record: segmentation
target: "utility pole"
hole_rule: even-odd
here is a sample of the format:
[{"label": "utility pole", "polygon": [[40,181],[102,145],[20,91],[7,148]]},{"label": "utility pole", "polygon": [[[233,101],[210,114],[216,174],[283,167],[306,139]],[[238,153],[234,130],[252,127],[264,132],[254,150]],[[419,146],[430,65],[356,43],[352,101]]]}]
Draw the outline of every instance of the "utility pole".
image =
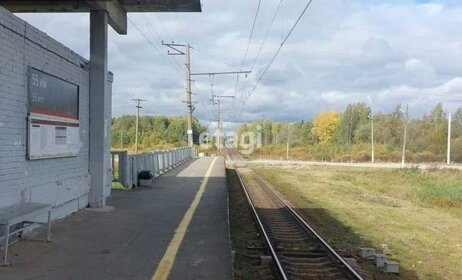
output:
[{"label": "utility pole", "polygon": [[448,115],[448,128],[447,151],[447,163],[449,166],[451,159],[451,122],[452,116],[450,112]]},{"label": "utility pole", "polygon": [[406,108],[406,109],[404,112],[402,108],[398,108],[401,112],[406,114],[405,119],[404,133],[403,142],[402,155],[401,168],[404,169],[405,163],[405,156],[407,132],[407,127],[409,116],[409,106],[407,103]]},{"label": "utility pole", "polygon": [[186,82],[187,86],[186,90],[187,100],[187,108],[188,106],[187,115],[187,125],[188,145],[189,147],[193,147],[193,140],[192,119],[193,121],[192,114],[193,110],[192,99],[191,94],[192,96],[191,83],[191,77],[190,56],[190,46],[188,43],[186,46],[186,56],[185,54],[186,59],[185,63],[186,67]]},{"label": "utility pole", "polygon": [[221,114],[220,110],[220,100],[215,100],[216,95],[214,94],[212,94],[212,98],[210,99],[209,100],[213,107],[214,109],[216,104],[218,109],[215,117],[215,118],[217,122],[216,135],[217,133],[216,143],[217,149],[217,153],[220,154],[221,147],[221,143],[220,138],[221,138],[220,125]]},{"label": "utility pole", "polygon": [[135,142],[135,153],[138,154],[138,140],[139,116],[139,111],[144,107],[140,106],[142,101],[143,102],[147,100],[139,99],[133,99],[131,100],[136,102],[137,113],[136,118],[136,125]]},{"label": "utility pole", "polygon": [[371,113],[369,116],[369,117],[371,121],[371,162],[374,163],[375,161],[375,157],[374,140],[374,115]]},{"label": "utility pole", "polygon": [[123,130],[121,127],[120,145],[120,149],[123,150]]},{"label": "utility pole", "polygon": [[217,135],[218,133],[217,140],[217,144],[218,154],[222,153],[221,152],[222,142],[224,145],[224,138],[223,141],[221,139],[223,134],[223,129],[221,113],[221,102],[220,98],[235,98],[234,96],[220,95],[218,95],[212,94],[212,99],[209,99],[210,101],[213,105],[217,105],[217,117],[216,115],[217,121]]},{"label": "utility pole", "polygon": [[[186,116],[187,122],[187,130],[188,146],[193,148],[193,130],[192,121],[193,119],[192,114],[194,110],[194,106],[192,105],[191,74],[191,69],[190,48],[191,48],[189,44],[183,45],[185,44],[166,43],[162,42],[162,45],[166,46],[175,51],[171,53],[168,49],[168,55],[185,55],[185,80],[187,112]],[[179,50],[179,47],[183,47],[186,49],[183,51]]]},{"label": "utility pole", "polygon": [[218,144],[218,152],[219,156],[221,154],[222,142],[222,138],[221,121],[221,101],[219,98],[217,101],[218,115],[217,122],[218,132],[218,136],[217,140]]},{"label": "utility pole", "polygon": [[286,149],[286,160],[289,161],[289,147],[290,143],[289,145],[290,140],[289,125],[288,123],[287,126],[287,134]]},{"label": "utility pole", "polygon": [[[218,131],[218,138],[217,136],[218,141],[217,142],[218,146],[217,148],[219,154],[221,151],[221,139],[220,141],[221,135],[221,118],[220,105],[220,101],[219,99],[217,103],[214,98],[235,98],[235,96],[222,96],[214,95],[212,92],[212,99],[210,100],[213,105],[217,105],[218,107],[218,119],[217,117],[218,125],[217,129]],[[248,74],[252,72],[250,71],[229,71],[227,72],[212,72],[194,73],[190,73],[190,76],[207,76],[222,75],[239,74],[243,73],[244,74]]]}]

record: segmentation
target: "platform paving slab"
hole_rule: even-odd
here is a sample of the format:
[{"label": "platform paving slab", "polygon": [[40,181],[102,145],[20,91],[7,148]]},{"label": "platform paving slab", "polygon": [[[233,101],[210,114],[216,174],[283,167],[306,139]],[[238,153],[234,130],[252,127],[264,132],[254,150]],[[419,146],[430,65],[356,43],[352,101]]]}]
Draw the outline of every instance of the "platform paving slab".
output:
[{"label": "platform paving slab", "polygon": [[[52,232],[53,243],[49,244],[33,242],[19,242],[10,247],[9,258],[13,266],[6,268],[0,268],[0,279],[10,280],[33,279],[96,279],[151,279],[178,225],[194,197],[213,158],[202,158],[188,162],[156,179],[153,188],[141,188],[130,192],[114,191],[107,204],[114,207],[113,211],[103,212],[81,211],[55,223]],[[227,211],[227,193],[223,158],[219,158],[216,162],[199,205],[193,217],[179,250],[170,274],[169,279],[232,279],[232,264]]]},{"label": "platform paving slab", "polygon": [[[232,272],[229,266],[232,261],[228,222],[228,205],[226,176],[223,159],[219,158],[215,164],[210,177],[204,194],[192,220],[179,252],[172,270],[169,279],[232,279]],[[223,255],[223,237],[226,236],[226,246],[230,250]],[[217,275],[217,271],[222,272]],[[214,256],[212,259],[208,256]]]}]

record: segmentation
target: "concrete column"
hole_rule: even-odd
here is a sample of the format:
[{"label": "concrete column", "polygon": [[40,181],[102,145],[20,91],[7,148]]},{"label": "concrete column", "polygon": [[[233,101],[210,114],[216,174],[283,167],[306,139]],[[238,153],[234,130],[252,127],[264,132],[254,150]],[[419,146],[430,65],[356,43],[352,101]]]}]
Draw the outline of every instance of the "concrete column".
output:
[{"label": "concrete column", "polygon": [[110,120],[105,118],[105,112],[110,109],[105,101],[108,95],[108,90],[106,86],[108,79],[108,14],[104,11],[91,11],[90,14],[90,102],[90,127],[89,131],[90,135],[90,143],[89,156],[90,164],[91,186],[89,198],[89,205],[93,208],[101,208],[105,207],[105,188],[108,183],[108,176],[107,172],[109,165],[109,154],[110,152],[105,144],[108,135],[107,125]]},{"label": "concrete column", "polygon": [[130,175],[129,172],[129,162],[128,153],[126,152],[123,152],[119,153],[119,180],[125,187],[129,186],[129,181],[128,179]]},{"label": "concrete column", "polygon": [[162,156],[162,152],[158,151],[157,150],[158,155],[159,169],[159,174],[163,173],[163,163]]},{"label": "concrete column", "polygon": [[165,166],[166,168],[164,169],[169,170],[169,154],[168,150],[166,150],[164,155],[165,157]]},{"label": "concrete column", "polygon": [[161,168],[159,160],[159,153],[160,152],[156,151],[156,158],[155,156],[156,164],[156,173],[157,175],[155,176],[159,176],[161,172]]},{"label": "concrete column", "polygon": [[165,166],[165,170],[168,171],[169,169],[169,164],[168,155],[168,151],[166,151],[164,152],[164,156],[165,162],[164,160]]},{"label": "concrete column", "polygon": [[176,165],[175,158],[175,150],[174,148],[171,152],[172,156],[172,166],[174,167]]},{"label": "concrete column", "polygon": [[154,177],[157,177],[158,167],[158,163],[157,152],[153,152],[153,170],[154,168],[153,173]]}]

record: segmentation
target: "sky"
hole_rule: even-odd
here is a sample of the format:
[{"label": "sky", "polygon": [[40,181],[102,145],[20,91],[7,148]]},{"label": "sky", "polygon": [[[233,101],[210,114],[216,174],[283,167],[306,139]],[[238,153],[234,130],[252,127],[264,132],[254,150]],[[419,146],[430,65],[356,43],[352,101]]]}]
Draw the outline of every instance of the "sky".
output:
[{"label": "sky", "polygon": [[[462,2],[458,0],[434,1],[412,0],[314,0],[285,43],[268,70],[264,73],[275,53],[305,7],[307,0],[265,0],[261,2],[252,36],[249,40],[259,0],[216,1],[202,0],[203,13],[159,13],[129,14],[128,35],[119,35],[111,29],[109,36],[109,68],[114,73],[113,94],[113,115],[135,114],[135,106],[131,98],[142,98],[147,100],[143,105],[142,113],[149,115],[179,115],[185,113],[185,91],[184,56],[167,56],[167,49],[160,42],[190,43],[191,47],[191,67],[192,73],[247,70],[253,70],[249,75],[195,76],[193,83],[194,116],[205,123],[215,120],[213,108],[208,100],[212,94],[237,96],[221,100],[224,123],[268,119],[287,121],[310,120],[320,111],[331,110],[343,111],[349,103],[362,102],[369,104],[374,112],[386,113],[394,110],[398,104],[409,104],[410,116],[421,116],[441,101],[446,112],[454,112],[462,103]],[[85,58],[89,58],[89,14],[17,14],[22,18],[64,44]]]}]

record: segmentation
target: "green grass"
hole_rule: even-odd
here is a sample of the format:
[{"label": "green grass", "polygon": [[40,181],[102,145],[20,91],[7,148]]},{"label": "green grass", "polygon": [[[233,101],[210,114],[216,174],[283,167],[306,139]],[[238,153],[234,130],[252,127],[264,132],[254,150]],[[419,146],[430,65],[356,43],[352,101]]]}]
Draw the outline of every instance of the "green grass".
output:
[{"label": "green grass", "polygon": [[385,170],[376,169],[366,170],[352,170],[348,168],[336,168],[332,177],[333,181],[342,182],[348,182],[364,189],[374,191],[396,198],[404,198],[422,206],[432,207],[455,208],[462,206],[462,173],[458,171],[448,170],[429,170],[409,169],[401,170],[397,169]]},{"label": "green grass", "polygon": [[305,214],[334,246],[352,252],[364,244],[379,248],[386,243],[390,249],[389,257],[399,261],[402,268],[401,279],[462,279],[461,261],[462,257],[462,173],[450,170],[426,170],[410,169],[404,170],[314,166],[301,168],[285,167],[262,167],[257,170]]},{"label": "green grass", "polygon": [[447,179],[445,180],[429,180],[425,182],[421,182],[417,187],[417,195],[420,200],[437,206],[446,207],[460,207],[462,200],[462,185],[461,180]]},{"label": "green grass", "polygon": [[131,190],[129,189],[124,187],[123,184],[122,184],[118,181],[117,180],[113,180],[112,184],[111,185],[111,189],[116,190]]}]

